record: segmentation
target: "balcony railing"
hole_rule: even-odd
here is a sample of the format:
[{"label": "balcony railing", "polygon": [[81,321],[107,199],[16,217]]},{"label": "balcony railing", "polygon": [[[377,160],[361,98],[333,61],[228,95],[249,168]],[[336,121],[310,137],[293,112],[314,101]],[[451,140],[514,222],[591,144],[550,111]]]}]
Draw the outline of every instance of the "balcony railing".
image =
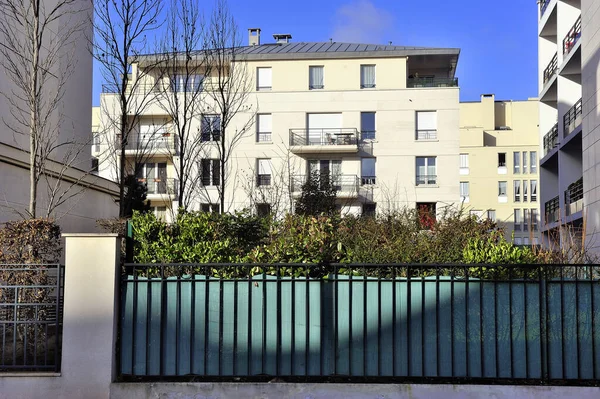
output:
[{"label": "balcony railing", "polygon": [[549,5],[551,1],[552,0],[542,0],[539,2],[540,8],[540,15],[543,16]]},{"label": "balcony railing", "polygon": [[565,55],[569,54],[581,37],[581,15],[575,23],[571,29],[565,37],[563,41],[563,54]]},{"label": "balcony railing", "polygon": [[168,178],[163,179],[157,178],[139,178],[138,181],[145,184],[147,188],[147,194],[150,195],[176,195],[178,191],[178,179]]},{"label": "balcony railing", "polygon": [[437,185],[437,175],[421,175],[417,174],[416,177],[416,184],[417,186],[426,185]]},{"label": "balcony railing", "polygon": [[269,174],[260,174],[258,175],[257,176],[257,186],[270,186],[271,184],[271,175]]},{"label": "balcony railing", "polygon": [[416,139],[417,141],[436,140],[437,138],[437,130],[417,130],[416,133]]},{"label": "balcony railing", "polygon": [[[328,174],[323,177],[330,178],[333,186],[336,190],[338,195],[341,194],[358,194],[359,186],[359,180],[358,176],[354,175],[344,175],[340,174],[340,175],[329,176]],[[302,191],[302,186],[307,180],[307,175],[296,175],[292,177],[292,192],[298,193]]]},{"label": "balcony railing", "polygon": [[362,176],[361,179],[361,185],[375,185],[376,183],[376,176]]},{"label": "balcony railing", "polygon": [[565,192],[565,197],[566,215],[569,216],[583,210],[584,203],[583,202],[583,177],[571,184],[570,184]]},{"label": "balcony railing", "polygon": [[271,142],[272,140],[272,133],[270,132],[258,132],[257,135],[257,142]]},{"label": "balcony railing", "polygon": [[362,132],[361,130],[361,140],[375,140],[376,136],[376,131],[367,131],[363,130]]},{"label": "balcony railing", "polygon": [[581,125],[582,121],[582,99],[579,99],[575,104],[564,116],[564,133],[565,137],[575,130],[577,127]]},{"label": "balcony railing", "polygon": [[[183,87],[170,84],[168,82],[144,83],[134,83],[130,81],[125,93],[130,94],[133,89],[137,95],[157,95],[168,93],[178,93],[189,92],[194,93],[212,91],[219,91],[219,84],[215,82],[216,83],[205,82],[199,87],[191,85],[189,90],[184,90]],[[121,93],[121,86],[118,84],[111,83],[102,85],[102,93],[109,94]],[[225,84],[221,84],[221,86],[226,86]]]},{"label": "balcony railing", "polygon": [[321,146],[356,145],[358,144],[358,130],[354,128],[334,128],[314,129],[290,129],[290,146]]},{"label": "balcony railing", "polygon": [[544,206],[545,218],[545,223],[548,224],[558,222],[560,214],[559,209],[559,198],[558,196],[546,202]]},{"label": "balcony railing", "polygon": [[554,127],[543,137],[544,155],[544,156],[548,154],[548,153],[558,146],[558,123],[554,125]]},{"label": "balcony railing", "polygon": [[[146,135],[130,134],[125,144],[125,149],[129,151],[134,150],[139,153],[148,154],[159,151],[176,151],[176,135],[169,133],[157,133],[159,134]],[[122,144],[121,138],[120,134],[117,134],[115,148],[120,149]]]},{"label": "balcony railing", "polygon": [[543,83],[544,85],[554,76],[557,71],[558,67],[558,60],[557,55],[556,53],[548,65],[545,69],[543,75]]},{"label": "balcony railing", "polygon": [[427,77],[423,78],[407,78],[407,87],[410,88],[437,87],[458,87],[458,78],[430,77],[432,78]]}]

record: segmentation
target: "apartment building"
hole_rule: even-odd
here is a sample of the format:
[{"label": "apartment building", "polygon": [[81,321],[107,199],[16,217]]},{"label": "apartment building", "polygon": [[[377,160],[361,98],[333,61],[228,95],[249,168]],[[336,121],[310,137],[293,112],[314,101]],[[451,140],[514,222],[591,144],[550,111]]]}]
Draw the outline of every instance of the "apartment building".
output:
[{"label": "apartment building", "polygon": [[[446,207],[456,205],[459,200],[459,90],[455,73],[459,55],[459,49],[430,48],[324,42],[317,43],[293,42],[290,35],[274,35],[274,42],[261,44],[260,29],[250,29],[248,46],[243,48],[237,62],[243,62],[252,86],[247,105],[235,115],[228,130],[234,132],[243,127],[250,117],[251,127],[237,143],[230,160],[231,171],[225,191],[225,212],[249,208],[261,213],[290,211],[308,175],[315,172],[332,177],[337,190],[337,200],[341,212],[359,215],[409,207],[438,213]],[[128,141],[141,142],[151,137],[167,140],[148,160],[140,179],[152,184],[157,181],[157,196],[148,198],[158,215],[178,207],[178,200],[164,183],[165,179],[176,186],[173,163],[177,156],[165,157],[165,146],[170,148],[171,135],[168,118],[157,104],[148,107],[139,118],[139,137]],[[213,115],[211,103],[206,104],[206,113],[191,121],[207,139],[205,156],[197,161],[201,186],[192,208],[209,211],[220,211],[218,188],[222,171],[211,137],[220,137],[218,130],[220,114]],[[116,134],[103,123],[103,112],[99,117],[100,132],[108,132],[98,140],[97,154],[104,153],[103,142]],[[104,109],[114,109],[115,93],[102,92],[101,101]],[[99,174],[112,178],[110,159],[100,159]],[[211,75],[199,77],[206,90],[211,90]],[[171,77],[162,76],[163,84],[178,90]],[[144,66],[133,66],[133,79],[137,69]],[[160,84],[151,80],[150,85]]]},{"label": "apartment building", "polygon": [[460,197],[464,209],[481,218],[488,218],[496,222],[504,229],[507,240],[513,240],[516,245],[530,245],[538,243],[540,227],[539,220],[539,199],[538,195],[539,179],[538,157],[539,143],[538,116],[540,106],[536,98],[525,101],[496,101],[494,94],[484,94],[478,102],[464,102],[460,104]]},{"label": "apartment building", "polygon": [[539,64],[540,134],[542,141],[540,167],[540,193],[543,206],[543,234],[547,243],[552,246],[577,244],[585,236],[588,248],[597,250],[600,246],[600,211],[598,183],[599,130],[597,86],[598,79],[600,40],[597,36],[597,30],[600,25],[600,4],[593,0],[544,0],[539,2]]}]

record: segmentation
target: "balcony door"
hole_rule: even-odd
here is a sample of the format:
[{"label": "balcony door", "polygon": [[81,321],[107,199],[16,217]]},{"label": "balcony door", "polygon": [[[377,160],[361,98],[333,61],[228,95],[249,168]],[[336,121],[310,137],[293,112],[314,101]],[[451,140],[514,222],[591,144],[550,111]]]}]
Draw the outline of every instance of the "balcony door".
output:
[{"label": "balcony door", "polygon": [[341,160],[309,160],[309,170],[308,172],[312,177],[313,173],[318,173],[322,178],[326,178],[331,179],[334,185],[339,186],[342,177],[341,170]]},{"label": "balcony door", "polygon": [[342,113],[316,113],[314,114],[307,114],[308,141],[309,145],[322,145],[335,144],[335,140],[338,138],[338,134],[341,133],[342,125]]},{"label": "balcony door", "polygon": [[167,191],[167,163],[145,163],[142,168],[138,170],[138,180],[146,183],[147,187],[147,194],[165,194]]}]

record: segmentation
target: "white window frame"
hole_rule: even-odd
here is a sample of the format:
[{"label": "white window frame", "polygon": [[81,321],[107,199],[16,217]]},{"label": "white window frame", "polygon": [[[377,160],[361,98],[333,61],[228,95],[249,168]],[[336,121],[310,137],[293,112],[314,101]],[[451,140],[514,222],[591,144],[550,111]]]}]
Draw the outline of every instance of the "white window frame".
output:
[{"label": "white window frame", "polygon": [[[415,166],[416,186],[437,186],[438,184],[437,167],[438,165],[436,156],[419,156],[415,158]],[[418,159],[424,159],[424,166],[426,173],[425,175],[419,175],[418,166]],[[434,161],[435,174],[429,174],[430,162],[432,158]]]},{"label": "white window frame", "polygon": [[[506,203],[508,202],[507,191],[507,181],[498,181],[498,202],[501,203]],[[504,190],[501,189],[502,185],[503,182]]]},{"label": "white window frame", "polygon": [[495,222],[496,220],[496,210],[491,210],[491,209],[487,211],[487,218],[492,221]]},{"label": "white window frame", "polygon": [[[320,90],[324,89],[324,66],[322,65],[312,65],[310,66],[309,67],[309,90]],[[319,82],[314,82],[313,79],[313,71],[317,70],[321,69],[321,73],[320,75],[321,81]]]},{"label": "white window frame", "polygon": [[462,175],[469,175],[470,171],[469,166],[469,154],[467,153],[461,153],[460,156],[460,165],[459,174]]},{"label": "white window frame", "polygon": [[522,154],[522,173],[524,174],[528,174],[528,153],[527,151],[523,151]]},{"label": "white window frame", "polygon": [[461,202],[465,203],[469,203],[470,199],[470,182],[466,181],[468,182],[460,182],[459,185],[460,196]]},{"label": "white window frame", "polygon": [[438,125],[437,112],[436,110],[418,110],[415,115],[415,119],[416,133],[415,139],[418,141],[428,141],[437,140],[437,129]]},{"label": "white window frame", "polygon": [[518,209],[514,209],[514,213],[513,230],[516,231],[522,231],[522,215],[521,210],[519,207]]},{"label": "white window frame", "polygon": [[[199,161],[200,184],[205,187],[218,187],[221,183],[222,176],[222,172],[223,171],[219,170],[219,180],[217,184],[214,183],[214,172],[215,162],[219,165],[220,170],[220,160],[216,158],[206,158]],[[205,160],[210,161],[209,166],[210,184],[204,184],[203,179],[204,170],[202,165]]]},{"label": "white window frame", "polygon": [[[257,128],[256,141],[260,143],[268,143],[272,142],[272,114],[268,113],[258,114],[256,121]],[[268,129],[263,126],[267,125]]]},{"label": "white window frame", "polygon": [[[501,153],[497,153],[498,169],[498,174],[503,174],[501,175],[507,174],[508,169],[507,168],[507,161],[506,159],[507,153]],[[504,164],[502,165],[500,161],[500,158],[501,154],[505,155],[504,156]]]},{"label": "white window frame", "polygon": [[522,191],[523,197],[523,202],[528,202],[529,180],[523,180],[522,187],[523,193]]},{"label": "white window frame", "polygon": [[537,151],[530,151],[529,155],[530,157],[530,173],[533,174],[537,174],[537,161],[538,163],[537,156]]},{"label": "white window frame", "polygon": [[[518,151],[514,152],[513,153],[513,174],[520,174],[521,172],[520,165],[520,161],[521,153]],[[500,160],[498,166],[500,167]]]},{"label": "white window frame", "polygon": [[[374,64],[361,64],[360,67],[360,88],[363,89],[372,89],[376,88],[376,65]],[[373,81],[371,82],[366,82],[366,68],[372,68],[373,72]]]},{"label": "white window frame", "polygon": [[258,67],[256,77],[257,75],[257,91],[268,91],[272,90],[272,67]]},{"label": "white window frame", "polygon": [[515,199],[513,199],[515,203],[521,202],[521,180],[514,180],[513,182],[514,198]]},{"label": "white window frame", "polygon": [[257,164],[257,186],[270,186],[272,178],[272,164],[270,158],[260,158],[256,160]]},{"label": "white window frame", "polygon": [[530,187],[531,188],[530,193],[530,202],[537,202],[538,181],[537,179],[536,179],[534,179],[529,181]]}]

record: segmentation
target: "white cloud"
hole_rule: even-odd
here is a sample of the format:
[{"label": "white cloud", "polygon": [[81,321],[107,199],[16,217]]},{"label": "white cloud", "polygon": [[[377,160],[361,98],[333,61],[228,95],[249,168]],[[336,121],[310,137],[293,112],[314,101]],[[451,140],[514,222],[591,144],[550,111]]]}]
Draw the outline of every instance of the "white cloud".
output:
[{"label": "white cloud", "polygon": [[390,39],[391,35],[390,31],[393,25],[394,18],[392,14],[386,10],[376,7],[370,0],[356,0],[341,6],[335,13],[333,26],[332,37],[334,41],[339,42],[367,43],[372,44],[387,44]]}]

